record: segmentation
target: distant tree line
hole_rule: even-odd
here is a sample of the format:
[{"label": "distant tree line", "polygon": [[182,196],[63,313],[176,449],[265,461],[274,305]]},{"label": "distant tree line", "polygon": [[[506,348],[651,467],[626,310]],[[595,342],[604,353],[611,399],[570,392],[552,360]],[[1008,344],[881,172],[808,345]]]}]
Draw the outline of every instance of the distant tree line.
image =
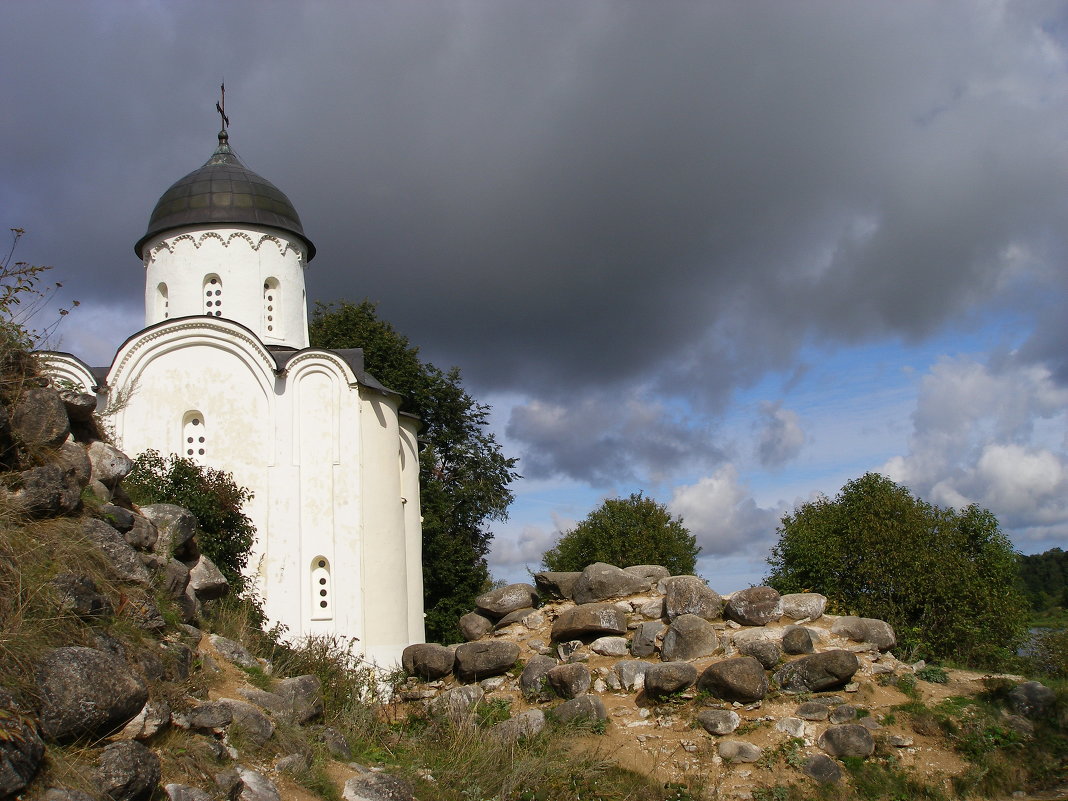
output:
[{"label": "distant tree line", "polygon": [[1068,608],[1068,553],[1058,547],[1040,554],[1020,556],[1019,573],[1021,590],[1034,611],[1044,611],[1057,607]]}]

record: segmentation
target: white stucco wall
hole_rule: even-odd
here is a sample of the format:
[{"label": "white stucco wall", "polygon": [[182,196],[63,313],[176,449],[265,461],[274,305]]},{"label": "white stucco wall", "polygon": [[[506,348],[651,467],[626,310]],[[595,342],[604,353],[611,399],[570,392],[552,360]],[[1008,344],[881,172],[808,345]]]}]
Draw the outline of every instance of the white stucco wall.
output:
[{"label": "white stucco wall", "polygon": [[237,321],[249,328],[267,345],[284,345],[300,349],[308,346],[308,340],[304,273],[306,254],[303,244],[296,238],[276,229],[232,228],[219,226],[176,229],[150,239],[142,249],[145,267],[145,322],[146,328],[165,319],[205,314]]}]

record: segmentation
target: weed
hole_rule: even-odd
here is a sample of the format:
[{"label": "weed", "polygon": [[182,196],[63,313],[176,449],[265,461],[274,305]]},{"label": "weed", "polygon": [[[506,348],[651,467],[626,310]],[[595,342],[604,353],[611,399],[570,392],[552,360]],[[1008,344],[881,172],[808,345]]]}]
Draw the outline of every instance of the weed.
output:
[{"label": "weed", "polygon": [[802,738],[789,738],[773,749],[766,749],[758,763],[761,767],[769,769],[773,767],[781,760],[789,767],[799,771],[804,765],[806,758],[804,750],[805,744]]},{"label": "weed", "polygon": [[916,677],[924,681],[931,683],[944,684],[948,682],[948,674],[944,668],[936,665],[928,665],[916,672]]},{"label": "weed", "polygon": [[772,786],[756,788],[752,791],[752,797],[753,801],[788,801],[790,794],[788,786],[784,785],[774,785]]},{"label": "weed", "polygon": [[938,787],[927,785],[900,768],[893,761],[864,759],[855,757],[847,757],[842,760],[850,775],[857,797],[866,801],[875,801],[879,799],[887,801],[945,801],[945,793]]},{"label": "weed", "polygon": [[487,728],[510,718],[511,714],[511,700],[506,698],[494,698],[478,704],[475,708],[475,714],[478,725]]}]

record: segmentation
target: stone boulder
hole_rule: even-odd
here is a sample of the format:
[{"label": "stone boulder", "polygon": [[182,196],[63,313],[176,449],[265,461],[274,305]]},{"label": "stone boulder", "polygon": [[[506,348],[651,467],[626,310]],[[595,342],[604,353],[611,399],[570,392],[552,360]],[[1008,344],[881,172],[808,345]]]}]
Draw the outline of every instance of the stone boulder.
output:
[{"label": "stone boulder", "polygon": [[281,795],[273,782],[261,773],[240,766],[237,770],[240,780],[239,788],[236,801],[281,801]]},{"label": "stone boulder", "polygon": [[574,585],[583,574],[579,572],[550,572],[535,573],[534,577],[535,583],[539,591],[552,598],[564,600],[571,599]]},{"label": "stone boulder", "polygon": [[546,681],[556,694],[565,699],[572,699],[588,692],[592,683],[592,676],[589,669],[584,665],[576,663],[553,666],[546,674]]},{"label": "stone boulder", "polygon": [[95,395],[81,392],[71,389],[60,389],[58,393],[69,421],[73,423],[87,423],[91,421],[97,406],[97,399]]},{"label": "stone boulder", "polygon": [[63,741],[85,736],[103,737],[122,728],[141,710],[148,698],[147,688],[140,678],[132,672],[123,660],[112,654],[86,647],[66,647],[50,650],[38,664],[35,675],[38,692],[41,698],[40,723],[42,733],[47,739]]},{"label": "stone boulder", "polygon": [[269,718],[259,709],[254,705],[234,699],[220,699],[218,703],[228,708],[233,718],[227,732],[235,732],[258,748],[263,747],[274,735],[275,727]]},{"label": "stone boulder", "polygon": [[715,629],[707,620],[692,614],[684,614],[675,618],[664,635],[660,658],[667,662],[695,660],[710,655],[718,648],[718,640]]},{"label": "stone boulder", "polygon": [[605,636],[597,639],[590,643],[589,647],[592,652],[601,656],[620,657],[626,656],[630,653],[629,649],[629,645],[625,637],[615,636]]},{"label": "stone boulder", "polygon": [[114,612],[111,603],[99,590],[96,584],[87,576],[71,573],[64,573],[58,575],[49,582],[59,597],[62,606],[84,620],[89,621],[110,617]]},{"label": "stone boulder", "polygon": [[202,601],[211,600],[223,597],[228,594],[230,588],[228,581],[216,565],[207,556],[202,554],[198,558],[195,563],[186,563],[190,571],[189,586],[195,594],[196,598]]},{"label": "stone boulder", "polygon": [[181,784],[171,783],[164,786],[164,791],[168,801],[213,801],[213,796],[198,788]]},{"label": "stone boulder", "polygon": [[24,390],[16,402],[10,416],[10,429],[15,438],[28,449],[50,449],[57,448],[66,440],[70,433],[70,422],[66,409],[58,392],[54,389],[46,387],[38,387]]},{"label": "stone boulder", "polygon": [[724,761],[732,763],[751,763],[759,761],[763,754],[763,749],[756,745],[742,740],[723,740],[718,743],[717,748],[718,754]]},{"label": "stone boulder", "polygon": [[485,691],[475,683],[471,685],[455,687],[446,691],[432,701],[434,707],[443,711],[448,718],[455,723],[463,722],[471,716],[474,708],[481,702],[485,695]]},{"label": "stone boulder", "polygon": [[161,764],[158,756],[139,742],[133,741],[122,741],[105,746],[99,757],[95,774],[97,786],[104,796],[113,801],[146,801],[150,798],[159,782],[161,774]]},{"label": "stone boulder", "polygon": [[538,602],[538,595],[537,590],[532,584],[518,583],[492,590],[479,596],[475,601],[476,609],[479,613],[494,620],[499,619],[512,612],[521,609],[534,607]]},{"label": "stone boulder", "polygon": [[409,675],[416,676],[425,681],[430,681],[444,677],[453,671],[455,660],[453,650],[438,644],[426,643],[424,644],[415,644],[407,646],[402,653],[402,665],[405,672]]},{"label": "stone boulder", "polygon": [[808,757],[802,767],[802,772],[819,783],[824,784],[831,784],[839,782],[843,776],[839,764],[824,754],[815,754]]},{"label": "stone boulder", "polygon": [[172,504],[159,503],[140,507],[140,513],[157,527],[157,539],[153,549],[164,557],[172,556],[183,561],[192,561],[198,556],[193,539],[196,533],[197,523],[195,516],[188,510],[183,507]]},{"label": "stone boulder", "polygon": [[457,677],[461,682],[468,683],[504,673],[514,666],[519,657],[520,651],[519,646],[514,643],[501,640],[491,641],[470,642],[459,645],[455,650],[455,670]]},{"label": "stone boulder", "polygon": [[644,688],[645,674],[652,665],[642,660],[621,660],[615,664],[613,670],[616,678],[621,688],[628,691],[637,691]]},{"label": "stone boulder", "polygon": [[782,658],[783,651],[777,643],[767,639],[749,638],[735,643],[738,652],[745,656],[750,656],[758,660],[764,668],[769,670],[774,668]]},{"label": "stone boulder", "polygon": [[827,597],[817,593],[794,593],[782,595],[783,609],[783,616],[796,620],[816,620],[824,614],[827,603]]},{"label": "stone boulder", "polygon": [[818,737],[817,746],[829,754],[836,757],[868,757],[874,753],[875,745],[873,736],[867,728],[858,724],[831,725]]},{"label": "stone boulder", "polygon": [[657,649],[657,642],[667,631],[667,626],[658,620],[641,622],[635,630],[630,641],[630,650],[632,655],[636,657],[646,657],[655,654]]},{"label": "stone boulder", "polygon": [[659,664],[650,664],[645,673],[644,686],[645,694],[654,699],[660,699],[682,691],[693,685],[697,679],[698,675],[697,668],[688,662],[667,662]]},{"label": "stone boulder", "polygon": [[459,626],[461,633],[468,642],[475,641],[492,632],[494,628],[494,622],[477,612],[472,612],[464,615],[459,619]]},{"label": "stone boulder", "polygon": [[499,630],[515,623],[524,623],[532,616],[537,616],[540,614],[532,607],[525,607],[509,613],[496,622],[493,629]]},{"label": "stone boulder", "polygon": [[1019,685],[1009,692],[1009,701],[1016,714],[1028,718],[1036,719],[1044,716],[1048,711],[1052,709],[1056,699],[1056,693],[1050,688],[1037,681],[1028,681]]},{"label": "stone boulder", "polygon": [[815,649],[814,638],[813,633],[807,628],[800,626],[791,626],[786,628],[782,641],[782,648],[785,653],[790,655],[807,654],[813,653]]},{"label": "stone boulder", "polygon": [[843,687],[849,682],[860,667],[858,658],[852,652],[836,649],[809,655],[788,663],[778,670],[774,676],[781,689],[791,692],[821,692]]},{"label": "stone boulder", "polygon": [[670,576],[670,572],[667,568],[657,565],[637,565],[622,568],[624,571],[639,577],[647,581],[650,587],[654,586],[660,581]]},{"label": "stone boulder", "polygon": [[599,562],[586,567],[572,588],[572,597],[577,604],[586,604],[624,597],[649,590],[649,582],[640,576],[629,573],[615,566]]},{"label": "stone boulder", "polygon": [[45,746],[38,734],[32,718],[22,712],[11,695],[0,689],[0,798],[8,798],[21,792],[36,774],[44,758]]},{"label": "stone boulder", "polygon": [[783,616],[783,606],[780,594],[773,588],[766,586],[746,588],[732,595],[726,605],[724,612],[724,616],[743,625],[752,626],[762,626],[778,620]]},{"label": "stone boulder", "polygon": [[769,690],[769,682],[763,667],[755,658],[744,656],[723,660],[711,665],[704,670],[697,682],[698,688],[726,701],[745,703],[750,703],[763,699]]},{"label": "stone boulder", "polygon": [[607,714],[603,702],[594,694],[585,694],[565,702],[552,710],[552,716],[559,722],[566,723],[583,720],[593,722],[607,720]]},{"label": "stone boulder", "polygon": [[348,780],[344,786],[342,794],[343,801],[415,801],[412,786],[404,779],[384,773],[366,772]]},{"label": "stone boulder", "polygon": [[876,619],[851,616],[845,616],[837,619],[833,624],[831,630],[833,634],[847,637],[853,641],[870,643],[881,651],[888,651],[896,645],[896,636],[891,626],[884,621]]},{"label": "stone boulder", "polygon": [[795,712],[796,717],[809,721],[822,721],[828,719],[831,711],[831,706],[825,703],[817,701],[810,701],[800,704]]},{"label": "stone boulder", "polygon": [[493,736],[505,742],[513,743],[523,739],[535,736],[545,728],[546,720],[544,712],[539,709],[529,709],[514,716],[510,719],[497,724],[490,730]]},{"label": "stone boulder", "polygon": [[724,599],[697,576],[674,576],[662,582],[665,591],[664,606],[665,613],[670,621],[681,615],[692,614],[707,620],[714,620],[721,617],[725,603]]},{"label": "stone boulder", "polygon": [[617,606],[605,603],[588,603],[562,610],[552,627],[552,639],[559,642],[591,635],[624,635],[627,630],[626,616]]},{"label": "stone boulder", "polygon": [[5,493],[10,503],[18,510],[27,515],[38,519],[73,514],[81,509],[81,493],[83,486],[79,483],[76,469],[57,463],[49,463],[19,472],[13,484],[13,490]]},{"label": "stone boulder", "polygon": [[98,440],[88,446],[87,451],[92,467],[92,479],[100,482],[109,489],[114,490],[118,483],[132,471],[134,466],[134,461],[121,451],[113,446]]},{"label": "stone boulder", "polygon": [[696,720],[709,734],[720,736],[729,734],[735,731],[741,723],[741,718],[736,712],[729,710],[705,709],[698,713]]},{"label": "stone boulder", "polygon": [[260,668],[260,664],[252,654],[239,642],[212,633],[209,637],[210,643],[223,658],[232,663],[245,668]]},{"label": "stone boulder", "polygon": [[527,661],[519,680],[519,687],[524,696],[532,699],[547,700],[551,695],[548,690],[547,674],[553,668],[557,666],[557,661],[549,656],[537,655]]},{"label": "stone boulder", "polygon": [[89,518],[83,522],[82,530],[86,537],[107,557],[116,577],[120,580],[145,585],[149,584],[150,577],[148,572],[137,553],[113,527],[100,520]]},{"label": "stone boulder", "polygon": [[278,681],[275,687],[275,693],[282,698],[286,706],[284,717],[287,721],[299,725],[304,725],[323,716],[324,704],[322,697],[322,689],[320,679],[316,676],[308,674],[294,677],[285,678]]}]

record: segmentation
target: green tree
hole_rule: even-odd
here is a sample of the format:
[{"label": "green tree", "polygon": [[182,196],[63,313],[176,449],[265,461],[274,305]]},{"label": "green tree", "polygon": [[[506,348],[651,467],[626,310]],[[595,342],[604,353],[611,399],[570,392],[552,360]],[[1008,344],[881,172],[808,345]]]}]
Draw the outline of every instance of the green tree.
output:
[{"label": "green tree", "polygon": [[562,533],[554,546],[543,554],[542,564],[549,571],[578,571],[595,562],[604,562],[621,567],[633,565],[663,565],[674,575],[693,574],[700,549],[695,538],[685,527],[681,517],[672,518],[665,506],[639,492],[624,498],[608,499],[574,528]]},{"label": "green tree", "polygon": [[198,528],[196,540],[199,548],[219,568],[235,592],[241,592],[248,586],[244,573],[256,530],[251,521],[242,511],[243,505],[254,496],[249,489],[238,486],[230,473],[205,466],[175,455],[164,457],[153,449],[136,456],[134,470],[124,479],[123,487],[138,505],[157,503],[170,503],[185,507],[197,518]]},{"label": "green tree", "polygon": [[836,611],[883,619],[893,625],[901,645],[922,657],[960,660],[978,666],[993,666],[1010,658],[1026,627],[1025,602],[1016,585],[1017,555],[993,513],[973,505],[961,511],[940,508],[913,496],[908,489],[879,474],[870,473],[847,483],[833,500],[822,497],[783,517],[768,563],[773,569],[766,582],[781,592],[816,591],[827,595]]},{"label": "green tree", "polygon": [[317,305],[310,327],[311,344],[325,348],[363,348],[365,369],[386,386],[404,395],[401,409],[421,418],[420,495],[422,516],[424,599],[428,640],[447,643],[461,641],[457,619],[473,608],[473,602],[489,580],[486,558],[492,537],[487,522],[505,520],[513,495],[508,486],[518,477],[515,458],[506,458],[493,434],[487,430],[490,407],[473,399],[463,387],[458,367],[445,371],[420,360],[418,348],[388,323],[378,318],[375,304],[366,300],[358,304]]}]

